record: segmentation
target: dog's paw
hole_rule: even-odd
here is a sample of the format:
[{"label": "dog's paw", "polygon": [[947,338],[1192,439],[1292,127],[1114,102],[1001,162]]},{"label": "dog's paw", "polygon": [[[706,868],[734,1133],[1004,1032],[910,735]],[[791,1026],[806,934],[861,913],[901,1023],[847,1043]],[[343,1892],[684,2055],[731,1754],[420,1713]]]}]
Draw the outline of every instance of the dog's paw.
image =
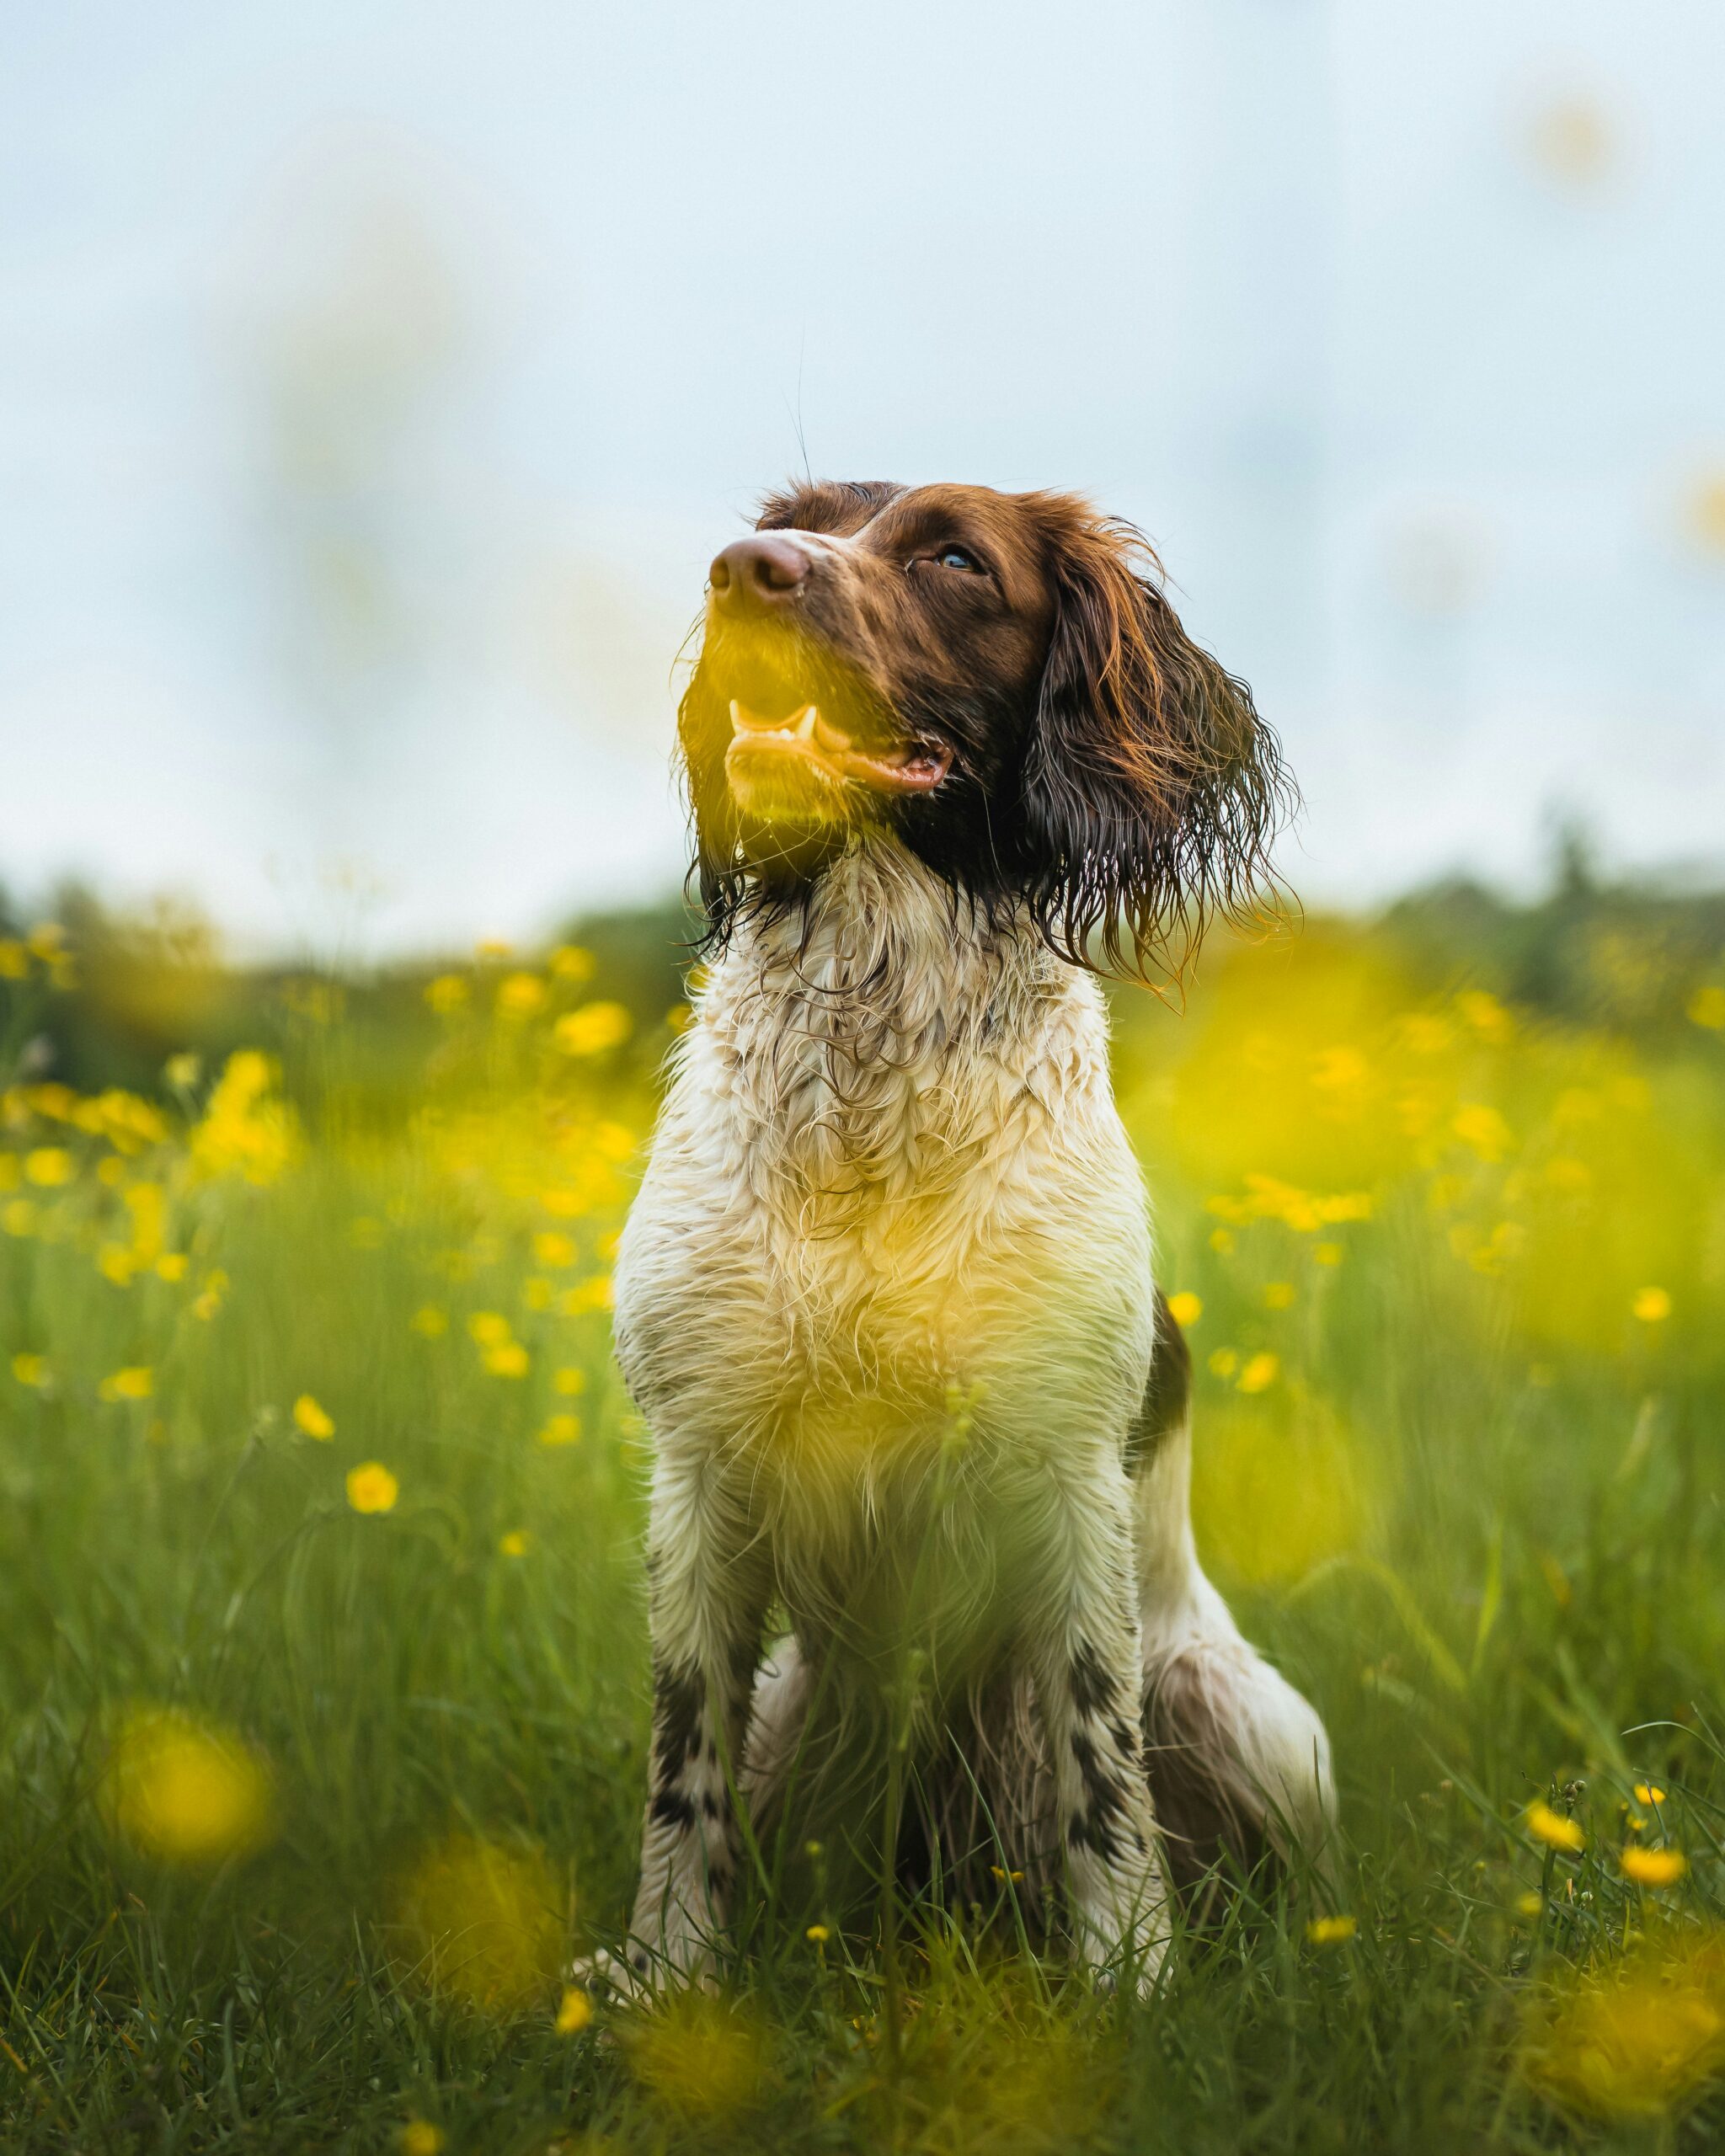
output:
[{"label": "dog's paw", "polygon": [[644,2005],[682,1990],[698,1989],[711,1993],[720,1988],[714,1956],[703,1947],[688,1948],[680,1954],[651,1954],[640,1941],[631,1940],[626,1955],[601,1950],[573,1961],[567,1971],[567,1982],[586,1989],[596,1999],[608,1999],[624,2005]]}]

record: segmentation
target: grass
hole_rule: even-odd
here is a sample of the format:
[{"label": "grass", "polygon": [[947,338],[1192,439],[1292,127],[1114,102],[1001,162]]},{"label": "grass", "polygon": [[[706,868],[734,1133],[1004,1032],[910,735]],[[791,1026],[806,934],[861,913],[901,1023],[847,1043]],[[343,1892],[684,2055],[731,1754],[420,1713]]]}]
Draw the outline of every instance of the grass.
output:
[{"label": "grass", "polygon": [[[1152,2001],[1103,1997],[1017,1945],[1010,1912],[905,1912],[895,2020],[870,1928],[823,1927],[757,1886],[732,1990],[641,2019],[565,1999],[563,1956],[614,1931],[633,1886],[647,1728],[640,1545],[645,1444],[609,1366],[604,1283],[667,1026],[597,996],[579,951],[527,968],[494,955],[433,985],[424,1068],[367,1021],[362,988],[291,981],[266,1014],[274,1057],[174,1066],[144,1098],[23,1080],[4,1096],[0,1179],[0,2118],[9,2150],[1170,2150],[1710,2148],[1725,2128],[1725,1863],[1717,1674],[1725,1655],[1719,1489],[1725,1369],[1725,996],[1703,972],[1677,1020],[1589,1024],[1498,1001],[1383,932],[1320,922],[1289,946],[1215,950],[1183,1016],[1139,995],[1119,1002],[1119,1086],[1157,1196],[1165,1280],[1187,1316],[1199,1372],[1199,1536],[1247,1626],[1322,1707],[1334,1738],[1348,1847],[1332,1898],[1250,1881],[1217,1933],[1181,1940]],[[61,943],[0,943],[13,1056],[76,990]],[[1682,1853],[1669,1884],[1625,1876],[1626,1849]]]}]

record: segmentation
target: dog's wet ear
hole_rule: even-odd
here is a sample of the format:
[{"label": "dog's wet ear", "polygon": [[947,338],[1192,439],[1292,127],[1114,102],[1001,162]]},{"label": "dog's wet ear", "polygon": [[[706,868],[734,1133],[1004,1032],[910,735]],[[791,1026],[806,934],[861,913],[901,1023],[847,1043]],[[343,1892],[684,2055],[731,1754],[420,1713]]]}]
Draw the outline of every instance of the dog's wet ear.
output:
[{"label": "dog's wet ear", "polygon": [[1260,910],[1269,883],[1269,845],[1296,799],[1274,735],[1256,712],[1250,689],[1188,638],[1161,588],[1159,566],[1147,544],[1130,526],[1093,515],[1081,503],[1056,499],[1048,542],[1055,600],[1055,622],[1023,769],[1023,800],[1031,911],[1047,942],[1065,958],[1141,977],[1176,969],[1214,913],[1237,918]]}]

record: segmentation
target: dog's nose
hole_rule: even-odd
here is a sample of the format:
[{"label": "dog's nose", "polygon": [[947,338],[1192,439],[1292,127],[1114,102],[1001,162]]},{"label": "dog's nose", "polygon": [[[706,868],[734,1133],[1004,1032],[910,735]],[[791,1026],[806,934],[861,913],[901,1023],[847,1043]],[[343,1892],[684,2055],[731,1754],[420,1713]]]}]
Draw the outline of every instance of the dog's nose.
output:
[{"label": "dog's nose", "polygon": [[713,560],[708,574],[716,603],[726,612],[744,613],[771,610],[792,600],[810,570],[810,558],[799,545],[782,534],[754,534],[727,547]]}]

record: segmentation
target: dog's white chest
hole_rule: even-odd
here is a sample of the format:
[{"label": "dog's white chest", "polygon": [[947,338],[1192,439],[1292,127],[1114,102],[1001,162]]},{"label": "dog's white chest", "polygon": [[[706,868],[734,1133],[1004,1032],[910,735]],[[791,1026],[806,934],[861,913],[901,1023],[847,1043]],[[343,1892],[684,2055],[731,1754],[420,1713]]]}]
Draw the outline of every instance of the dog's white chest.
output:
[{"label": "dog's white chest", "polygon": [[626,1374],[660,1441],[754,1454],[768,1476],[866,1460],[938,1438],[958,1394],[986,1401],[993,1425],[1033,1424],[1062,1387],[1129,1413],[1148,1357],[1149,1247],[1142,1191],[1108,1091],[1104,1015],[1094,985],[1024,940],[959,931],[942,894],[899,857],[862,857],[855,882],[893,886],[837,893],[831,918],[749,936],[716,969],[685,1048],[618,1263],[618,1342]]}]

